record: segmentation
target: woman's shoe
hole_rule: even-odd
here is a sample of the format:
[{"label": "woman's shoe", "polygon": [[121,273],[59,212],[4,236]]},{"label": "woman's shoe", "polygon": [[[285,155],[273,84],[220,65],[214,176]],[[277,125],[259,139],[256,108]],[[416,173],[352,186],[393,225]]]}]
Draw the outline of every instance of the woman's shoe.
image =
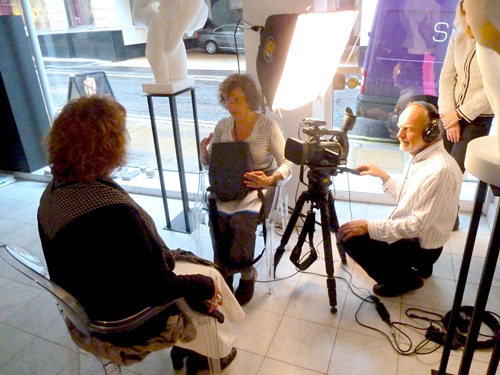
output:
[{"label": "woman's shoe", "polygon": [[[190,351],[186,364],[186,375],[196,375],[198,371],[208,370],[209,368],[208,358],[195,352]],[[220,359],[220,366],[221,370],[225,369],[226,367],[230,365],[235,358],[237,354],[237,350],[233,347],[230,353],[225,357]]]},{"label": "woman's shoe", "polygon": [[184,359],[193,353],[195,353],[193,351],[176,346],[173,346],[170,353],[173,365],[174,370],[181,370],[184,366]]},{"label": "woman's shoe", "polygon": [[235,296],[240,305],[242,306],[248,303],[252,298],[254,293],[255,281],[257,278],[257,270],[253,268],[254,272],[252,280],[247,280],[241,279],[238,287],[235,293]]}]

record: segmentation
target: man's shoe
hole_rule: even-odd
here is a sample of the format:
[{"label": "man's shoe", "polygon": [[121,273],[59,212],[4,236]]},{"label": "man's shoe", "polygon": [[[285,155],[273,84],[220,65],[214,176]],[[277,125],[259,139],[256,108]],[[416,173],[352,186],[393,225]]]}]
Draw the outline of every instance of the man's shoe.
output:
[{"label": "man's shoe", "polygon": [[420,276],[424,279],[426,279],[432,276],[433,270],[433,265],[429,265],[425,266],[422,266],[418,268],[418,272]]},{"label": "man's shoe", "polygon": [[395,284],[378,284],[374,285],[373,289],[374,293],[378,296],[385,297],[395,297],[403,294],[407,292],[421,288],[424,284],[422,277],[418,276],[416,278],[409,281]]}]

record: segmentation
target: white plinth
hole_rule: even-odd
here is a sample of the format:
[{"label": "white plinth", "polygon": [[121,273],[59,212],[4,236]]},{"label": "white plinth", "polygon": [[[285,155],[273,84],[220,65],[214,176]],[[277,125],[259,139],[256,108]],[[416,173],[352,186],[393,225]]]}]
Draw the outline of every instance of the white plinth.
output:
[{"label": "white plinth", "polygon": [[467,171],[476,177],[481,181],[493,186],[500,187],[500,158],[496,155],[497,136],[489,136],[485,137],[481,137],[473,140],[468,144],[465,162],[465,167]]},{"label": "white plinth", "polygon": [[194,78],[189,77],[181,80],[177,80],[162,82],[147,82],[142,84],[142,88],[145,93],[152,94],[173,94],[183,90],[194,86]]}]

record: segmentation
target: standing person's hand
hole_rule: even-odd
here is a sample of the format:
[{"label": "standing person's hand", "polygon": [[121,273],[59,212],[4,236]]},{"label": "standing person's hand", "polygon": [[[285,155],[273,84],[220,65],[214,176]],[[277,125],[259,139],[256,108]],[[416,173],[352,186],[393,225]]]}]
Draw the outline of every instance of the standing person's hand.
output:
[{"label": "standing person's hand", "polygon": [[451,142],[456,143],[460,141],[460,134],[459,117],[456,111],[452,110],[453,111],[448,111],[444,113],[440,116],[446,131],[446,135],[447,139]]},{"label": "standing person's hand", "polygon": [[200,143],[200,157],[203,164],[208,165],[210,160],[210,156],[208,150],[208,146],[210,143],[213,137],[213,133],[210,133],[208,137],[207,138],[203,138]]}]

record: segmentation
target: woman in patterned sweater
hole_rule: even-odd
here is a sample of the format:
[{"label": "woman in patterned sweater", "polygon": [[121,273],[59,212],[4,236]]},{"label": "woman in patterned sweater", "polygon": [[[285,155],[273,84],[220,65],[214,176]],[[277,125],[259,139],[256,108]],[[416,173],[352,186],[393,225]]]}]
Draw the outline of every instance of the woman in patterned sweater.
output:
[{"label": "woman in patterned sweater", "polygon": [[[48,158],[54,178],[42,195],[38,212],[38,226],[44,254],[51,279],[70,293],[82,304],[91,319],[104,320],[120,320],[149,307],[161,306],[183,296],[193,308],[205,303],[209,312],[218,307],[227,319],[218,328],[222,367],[228,366],[237,354],[232,346],[235,335],[228,320],[243,320],[244,313],[218,271],[190,253],[179,250],[170,250],[162,240],[151,217],[117,184],[109,177],[114,169],[125,164],[129,136],[126,127],[126,112],[124,107],[109,97],[92,96],[78,99],[67,104],[56,119],[46,139]],[[191,342],[177,342],[171,353],[175,369],[183,368],[183,359],[187,357],[188,374],[207,367],[206,350],[201,329]],[[112,336],[104,339],[122,346],[140,345],[165,331],[167,326],[168,313],[162,313],[138,328],[121,335],[117,343]]]}]

